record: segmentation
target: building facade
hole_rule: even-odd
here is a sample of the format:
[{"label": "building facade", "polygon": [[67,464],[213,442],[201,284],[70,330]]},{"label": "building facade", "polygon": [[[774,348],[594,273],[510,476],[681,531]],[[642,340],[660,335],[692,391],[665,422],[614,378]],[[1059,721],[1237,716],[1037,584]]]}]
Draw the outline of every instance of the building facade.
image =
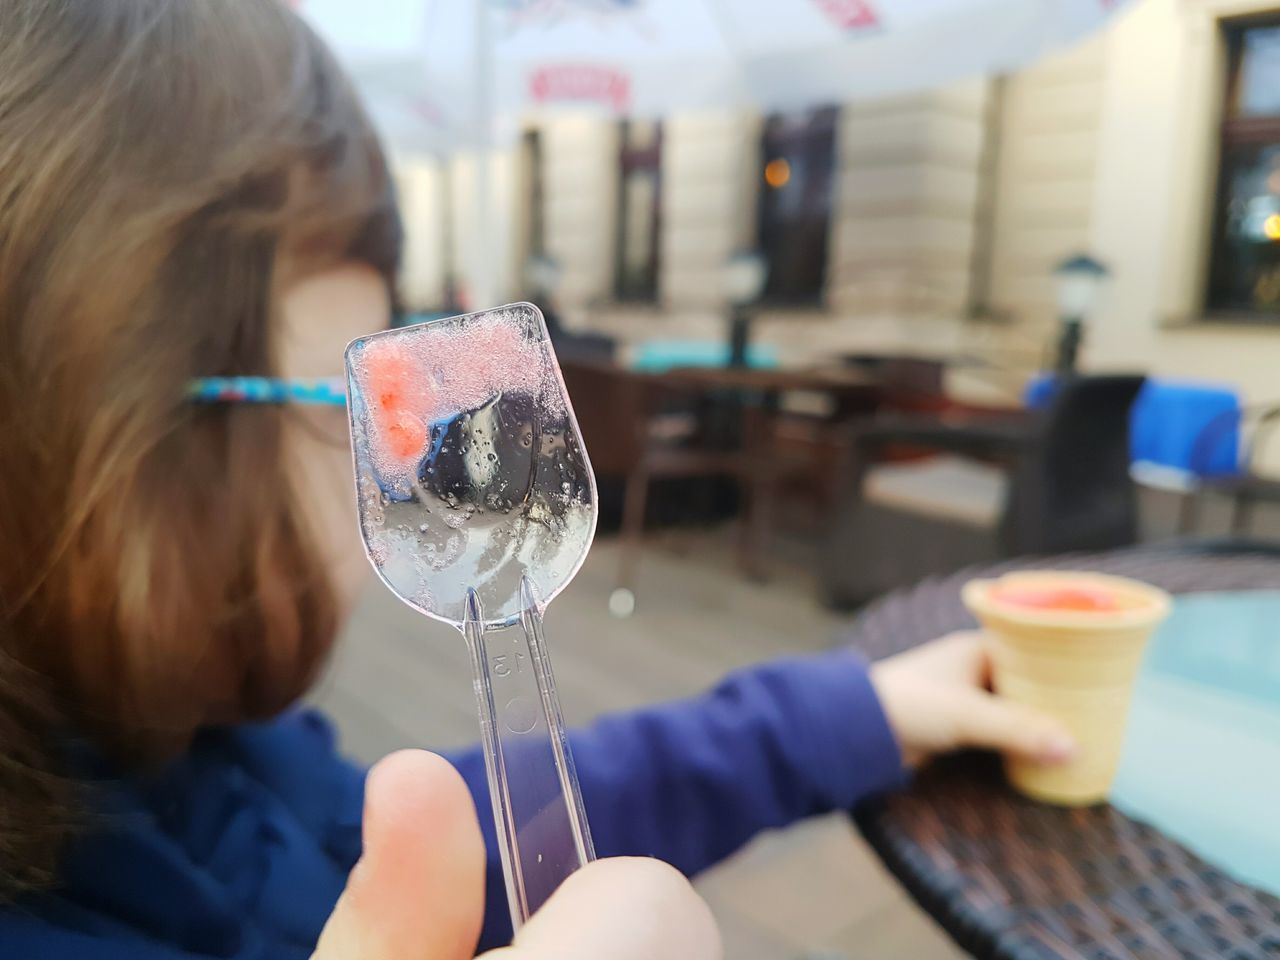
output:
[{"label": "building facade", "polygon": [[780,118],[737,113],[671,116],[658,125],[564,116],[531,126],[521,143],[496,155],[483,202],[476,199],[474,157],[458,157],[447,168],[402,159],[398,166],[410,240],[404,284],[412,306],[437,305],[475,235],[469,229],[487,206],[491,298],[524,296],[523,263],[533,254],[552,256],[563,271],[557,298],[569,323],[606,331],[626,342],[681,336],[723,337],[725,302],[721,268],[735,250],[765,248],[773,268],[756,335],[799,357],[869,349],[982,358],[987,364],[959,374],[963,389],[1008,396],[1043,362],[1056,320],[1052,268],[1068,255],[1088,251],[1112,269],[1109,291],[1089,330],[1086,364],[1232,382],[1251,400],[1280,399],[1280,10],[1273,0],[1134,0],[1105,30],[1075,47],[1011,76],[968,81],[923,93]]}]

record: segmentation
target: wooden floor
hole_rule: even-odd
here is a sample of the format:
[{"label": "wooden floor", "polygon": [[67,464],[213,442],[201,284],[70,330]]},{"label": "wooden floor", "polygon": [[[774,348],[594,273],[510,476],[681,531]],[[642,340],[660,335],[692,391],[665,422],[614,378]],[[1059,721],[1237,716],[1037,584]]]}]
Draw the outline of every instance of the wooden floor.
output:
[{"label": "wooden floor", "polygon": [[[617,556],[612,542],[600,541],[573,586],[550,607],[546,627],[566,716],[570,723],[585,723],[600,713],[697,693],[731,669],[774,656],[829,647],[841,624],[817,604],[810,581],[800,570],[782,571],[765,587],[743,581],[730,566],[726,538],[715,534],[686,535],[650,546],[643,561],[636,615],[625,622],[611,618],[605,608]],[[902,893],[865,848],[843,816],[833,816],[761,836],[739,854],[698,878],[698,886],[720,920],[729,960],[861,960],[865,958],[955,958],[961,954]],[[456,632],[416,615],[374,584],[358,612],[315,699],[337,719],[346,751],[367,762],[401,746],[449,747],[473,742],[478,734],[463,639]]]}]

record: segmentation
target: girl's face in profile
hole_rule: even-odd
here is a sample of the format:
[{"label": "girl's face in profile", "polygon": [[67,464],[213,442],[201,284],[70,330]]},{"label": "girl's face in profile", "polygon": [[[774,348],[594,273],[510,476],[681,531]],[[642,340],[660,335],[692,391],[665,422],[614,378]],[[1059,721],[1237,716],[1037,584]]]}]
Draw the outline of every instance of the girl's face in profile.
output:
[{"label": "girl's face in profile", "polygon": [[[294,486],[334,584],[341,616],[348,615],[370,570],[358,529],[347,418],[342,407],[291,407],[286,434],[287,454]],[[280,375],[290,378],[325,378],[343,375],[343,352],[348,341],[389,326],[391,306],[384,279],[370,267],[355,263],[342,265],[297,281],[284,291],[278,350]]]}]

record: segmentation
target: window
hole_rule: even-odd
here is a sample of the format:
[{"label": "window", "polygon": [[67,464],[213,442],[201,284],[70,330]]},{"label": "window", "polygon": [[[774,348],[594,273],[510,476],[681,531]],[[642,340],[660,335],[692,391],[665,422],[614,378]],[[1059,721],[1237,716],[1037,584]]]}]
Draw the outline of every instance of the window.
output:
[{"label": "window", "polygon": [[1257,319],[1280,320],[1280,21],[1250,21],[1225,25],[1230,70],[1221,131],[1221,156],[1207,303],[1211,310],[1253,314]]},{"label": "window", "polygon": [[656,299],[659,273],[659,248],[662,127],[657,121],[623,121],[620,126],[618,225],[616,239],[615,295],[620,301],[651,301]]},{"label": "window", "polygon": [[771,116],[766,120],[762,139],[760,196],[758,214],[758,245],[769,266],[764,298],[770,302],[796,304],[817,303],[822,300],[828,257],[828,237],[835,167],[836,108],[826,108],[802,113]]}]

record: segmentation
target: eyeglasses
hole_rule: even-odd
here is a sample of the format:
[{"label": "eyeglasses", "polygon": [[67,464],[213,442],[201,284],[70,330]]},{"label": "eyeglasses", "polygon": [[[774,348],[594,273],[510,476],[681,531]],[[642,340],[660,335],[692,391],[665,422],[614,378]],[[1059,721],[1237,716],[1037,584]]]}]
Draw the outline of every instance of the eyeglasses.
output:
[{"label": "eyeglasses", "polygon": [[203,404],[243,403],[266,404],[294,404],[320,406],[346,406],[345,383],[342,378],[307,379],[263,377],[207,377],[193,380],[188,384],[187,397],[193,402]]}]

